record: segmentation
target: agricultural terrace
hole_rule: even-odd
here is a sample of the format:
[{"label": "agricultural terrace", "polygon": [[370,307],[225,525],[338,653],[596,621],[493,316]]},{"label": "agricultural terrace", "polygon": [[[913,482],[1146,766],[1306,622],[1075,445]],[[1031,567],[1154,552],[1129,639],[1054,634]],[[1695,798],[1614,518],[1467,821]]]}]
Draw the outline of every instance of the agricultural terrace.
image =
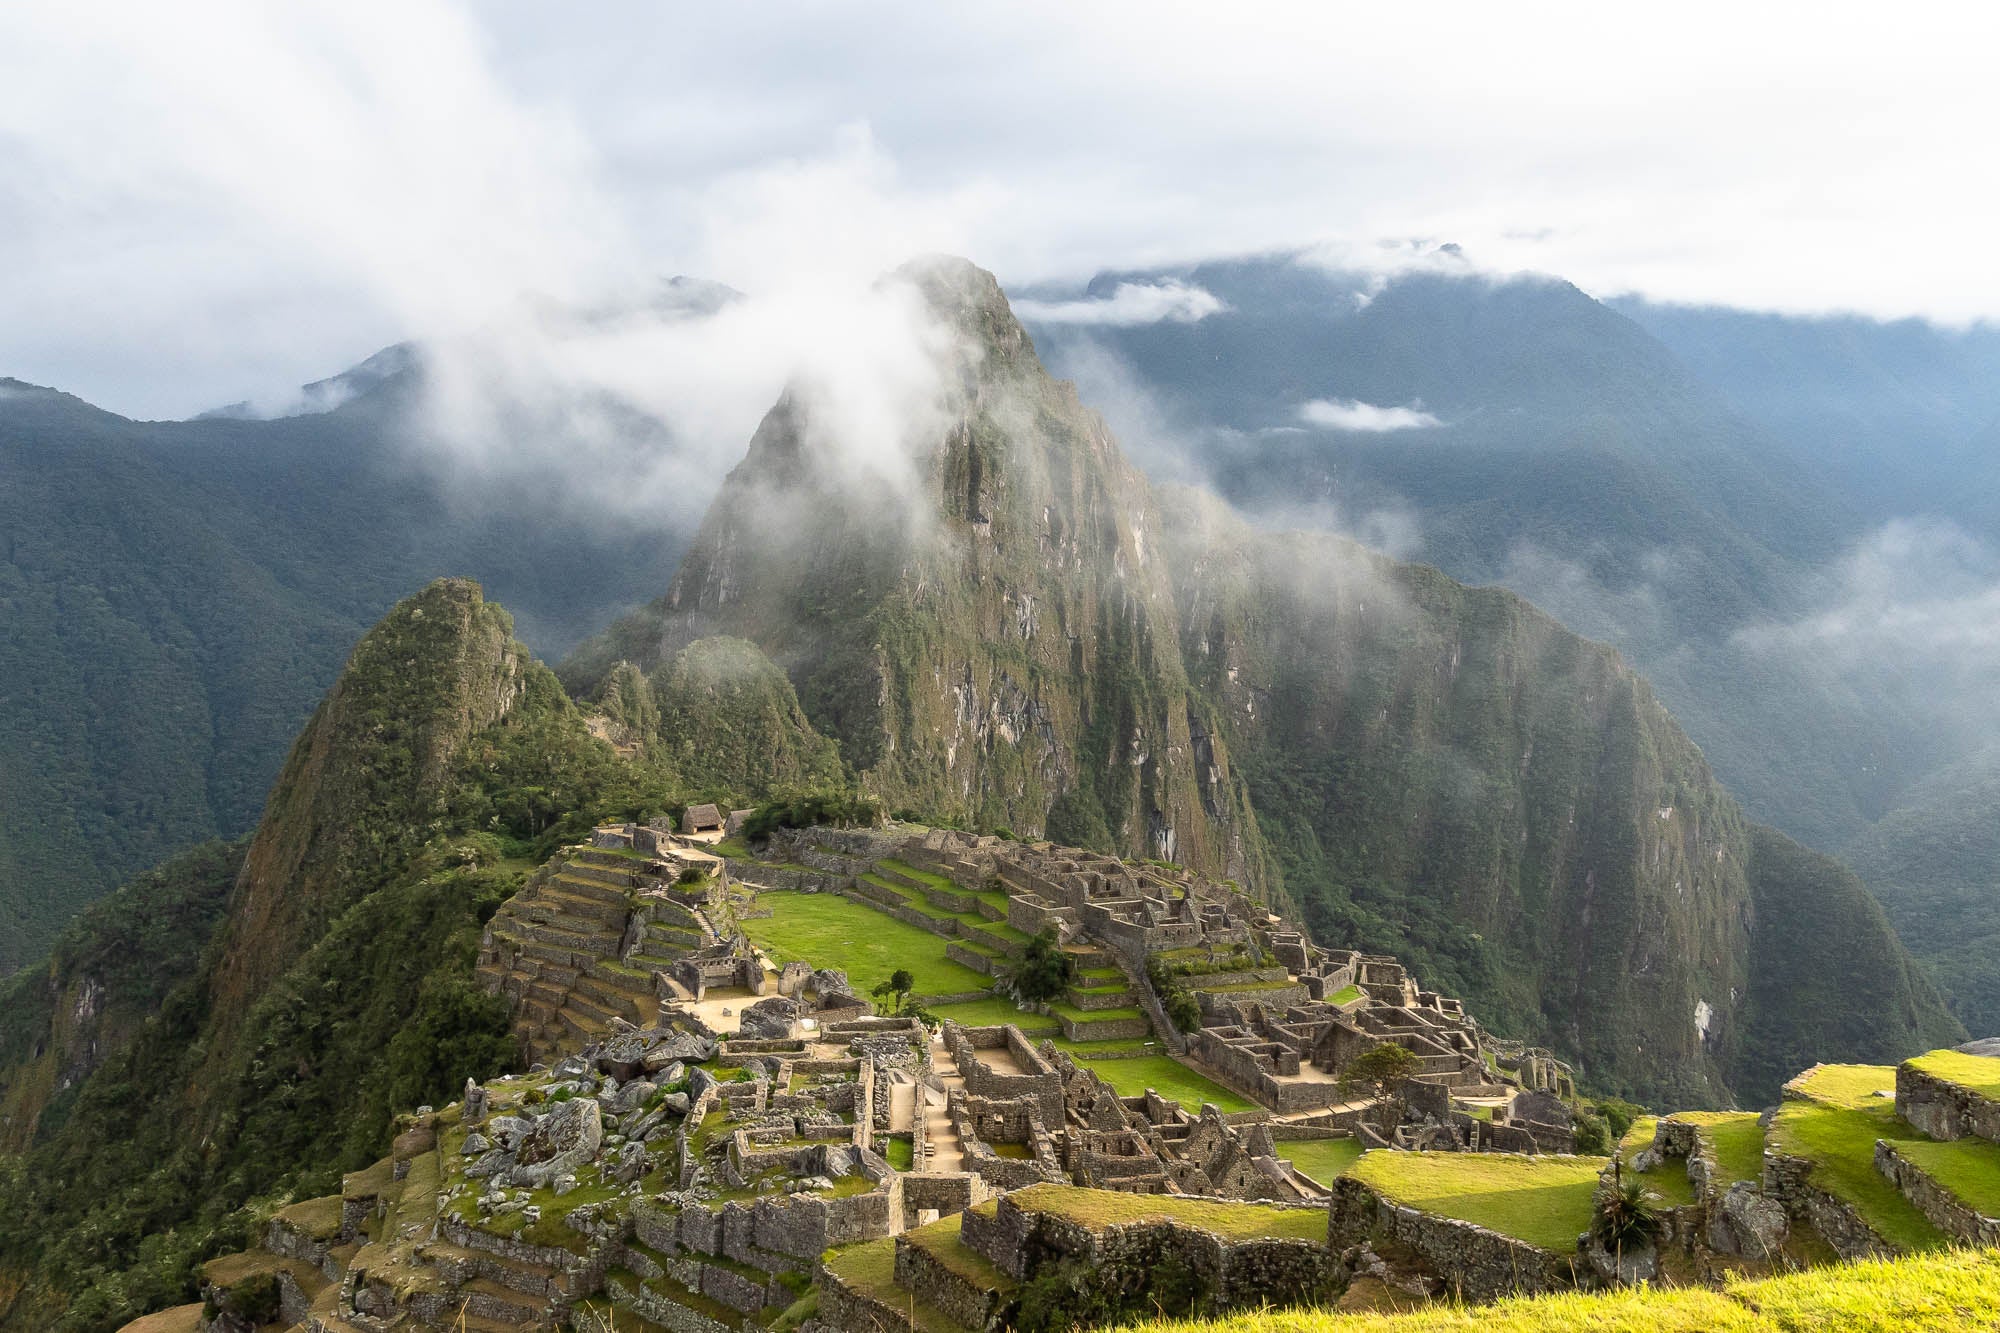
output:
[{"label": "agricultural terrace", "polygon": [[1933,1077],[1959,1086],[1984,1097],[2000,1100],[2000,1059],[1972,1055],[1950,1050],[1939,1050],[1906,1061],[1909,1066]]},{"label": "agricultural terrace", "polygon": [[1346,1173],[1363,1152],[1358,1140],[1351,1137],[1279,1142],[1277,1146],[1279,1157],[1290,1161],[1295,1169],[1322,1185],[1330,1187],[1335,1179]]},{"label": "agricultural terrace", "polygon": [[1469,1222],[1555,1252],[1570,1253],[1592,1218],[1592,1195],[1608,1160],[1602,1157],[1528,1156],[1492,1153],[1426,1153],[1380,1150],[1365,1153],[1347,1173],[1386,1198],[1430,1213]]},{"label": "agricultural terrace", "polygon": [[1931,1143],[1897,1116],[1892,1097],[1881,1096],[1882,1089],[1894,1089],[1894,1068],[1887,1066],[1821,1065],[1786,1084],[1786,1096],[1771,1127],[1770,1141],[1780,1152],[1812,1162],[1809,1182],[1851,1205],[1878,1234],[1901,1249],[1919,1252],[1948,1244],[1946,1235],[1927,1220],[1874,1166],[1874,1144],[1879,1140],[1893,1141],[1898,1148]]},{"label": "agricultural terrace", "polygon": [[1476,1308],[1442,1306],[1399,1314],[1355,1315],[1295,1310],[1236,1315],[1209,1320],[1155,1321],[1136,1326],[1150,1333],[1815,1333],[1964,1333],[2000,1327],[2000,1250],[1955,1250],[1937,1254],[1824,1267],[1758,1280],[1731,1279],[1721,1292],[1683,1288],[1628,1289],[1602,1294],[1574,1294],[1509,1299]]}]

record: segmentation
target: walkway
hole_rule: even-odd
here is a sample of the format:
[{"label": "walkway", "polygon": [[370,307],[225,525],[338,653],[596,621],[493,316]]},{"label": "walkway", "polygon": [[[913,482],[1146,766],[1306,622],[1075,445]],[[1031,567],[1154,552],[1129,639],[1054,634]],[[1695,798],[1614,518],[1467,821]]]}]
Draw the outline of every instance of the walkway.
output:
[{"label": "walkway", "polygon": [[940,1038],[934,1038],[929,1046],[933,1069],[945,1091],[941,1093],[924,1088],[922,1092],[926,1138],[931,1150],[925,1170],[941,1174],[963,1171],[964,1154],[961,1141],[947,1113],[946,1103],[949,1092],[964,1089],[964,1081],[951,1054]]}]

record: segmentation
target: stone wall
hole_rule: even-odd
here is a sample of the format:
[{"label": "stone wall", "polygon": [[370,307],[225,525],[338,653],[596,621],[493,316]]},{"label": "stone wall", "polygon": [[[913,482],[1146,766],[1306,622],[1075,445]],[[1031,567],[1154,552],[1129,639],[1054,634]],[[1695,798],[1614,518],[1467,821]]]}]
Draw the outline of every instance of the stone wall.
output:
[{"label": "stone wall", "polygon": [[1277,1301],[1308,1301],[1339,1291],[1343,1279],[1339,1263],[1329,1250],[1313,1241],[1270,1238],[1230,1240],[1188,1223],[1163,1219],[1114,1224],[1097,1229],[1053,1213],[1024,1210],[1004,1195],[991,1214],[969,1213],[961,1221],[961,1240],[1012,1277],[1030,1279],[1043,1265],[1075,1259],[1096,1271],[1107,1285],[1141,1290],[1164,1261],[1178,1261],[1208,1288],[1218,1309],[1259,1307]]},{"label": "stone wall", "polygon": [[2000,1102],[1930,1075],[1906,1062],[1896,1070],[1896,1107],[1902,1118],[1930,1138],[1946,1142],[1973,1136],[2000,1144]]},{"label": "stone wall", "polygon": [[[1060,1127],[1064,1122],[1064,1098],[1061,1078],[1013,1025],[969,1029],[948,1021],[944,1024],[944,1040],[953,1056],[968,1093],[996,1100],[1026,1098],[1036,1104],[1045,1126]],[[981,1050],[1004,1049],[1024,1073],[1002,1073],[980,1059]]]},{"label": "stone wall", "polygon": [[1470,1223],[1430,1214],[1382,1197],[1358,1180],[1345,1176],[1334,1182],[1329,1218],[1329,1245],[1335,1252],[1371,1240],[1388,1239],[1416,1253],[1428,1270],[1445,1281],[1451,1293],[1462,1300],[1488,1301],[1512,1294],[1554,1291],[1590,1284],[1594,1279],[1575,1253],[1559,1254]]},{"label": "stone wall", "polygon": [[1891,1142],[1884,1140],[1876,1143],[1875,1166],[1921,1214],[1941,1230],[1971,1244],[1990,1247],[2000,1246],[2000,1219],[1982,1215],[1941,1184],[1927,1172],[1899,1152]]},{"label": "stone wall", "polygon": [[1765,1193],[1782,1205],[1789,1216],[1808,1222],[1844,1260],[1894,1256],[1898,1251],[1874,1230],[1852,1206],[1810,1183],[1812,1162],[1767,1149],[1765,1159]]}]

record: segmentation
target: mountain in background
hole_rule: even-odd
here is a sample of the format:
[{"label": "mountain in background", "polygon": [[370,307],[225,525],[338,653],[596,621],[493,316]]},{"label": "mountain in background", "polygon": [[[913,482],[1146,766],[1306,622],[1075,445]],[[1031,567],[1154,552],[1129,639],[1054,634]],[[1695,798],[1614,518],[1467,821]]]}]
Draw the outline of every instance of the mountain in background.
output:
[{"label": "mountain in background", "polygon": [[[1156,493],[1070,386],[1050,379],[995,281],[967,264],[941,261],[907,273],[960,336],[938,422],[916,442],[908,489],[857,473],[812,430],[814,399],[796,390],[774,407],[724,486],[665,596],[583,645],[560,670],[574,692],[597,690],[618,671],[655,670],[686,645],[720,633],[751,641],[789,674],[811,724],[836,739],[868,792],[913,815],[1187,863],[1295,903],[1323,943],[1393,950],[1504,1030],[1556,1046],[1598,1086],[1676,1103],[1765,1093],[1812,1051],[1890,1051],[1954,1028],[1859,882],[1835,862],[1750,824],[1644,681],[1611,649],[1585,641],[1510,592],[1465,587],[1428,567],[1399,563],[1327,534],[1267,534],[1194,492]],[[1800,962],[1856,959],[1871,993],[1830,1003]]]},{"label": "mountain in background", "polygon": [[386,372],[380,356],[343,379],[367,381],[332,410],[269,420],[215,418],[181,422],[132,422],[52,390],[0,381],[0,773],[0,976],[42,956],[66,921],[116,883],[210,836],[236,837],[253,825],[288,745],[359,635],[414,583],[451,571],[475,573],[520,610],[525,637],[554,654],[660,585],[686,536],[670,523],[586,522],[518,488],[466,479],[448,485],[418,465],[405,441],[424,388],[421,359],[395,348]]}]

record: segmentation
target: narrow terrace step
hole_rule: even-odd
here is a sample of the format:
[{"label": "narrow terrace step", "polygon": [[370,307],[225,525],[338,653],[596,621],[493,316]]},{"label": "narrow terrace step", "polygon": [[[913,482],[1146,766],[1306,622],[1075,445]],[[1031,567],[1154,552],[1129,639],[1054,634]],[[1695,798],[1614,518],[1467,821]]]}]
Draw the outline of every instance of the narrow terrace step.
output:
[{"label": "narrow terrace step", "polygon": [[492,1251],[466,1248],[444,1240],[425,1244],[420,1251],[421,1257],[435,1264],[450,1278],[464,1283],[481,1278],[493,1281],[511,1290],[533,1296],[547,1296],[567,1290],[566,1277],[553,1267],[512,1258]]},{"label": "narrow terrace step", "polygon": [[519,1291],[490,1279],[481,1278],[465,1283],[460,1289],[465,1299],[465,1309],[469,1315],[516,1324],[538,1324],[548,1321],[552,1310],[552,1300],[546,1295],[533,1295]]}]

